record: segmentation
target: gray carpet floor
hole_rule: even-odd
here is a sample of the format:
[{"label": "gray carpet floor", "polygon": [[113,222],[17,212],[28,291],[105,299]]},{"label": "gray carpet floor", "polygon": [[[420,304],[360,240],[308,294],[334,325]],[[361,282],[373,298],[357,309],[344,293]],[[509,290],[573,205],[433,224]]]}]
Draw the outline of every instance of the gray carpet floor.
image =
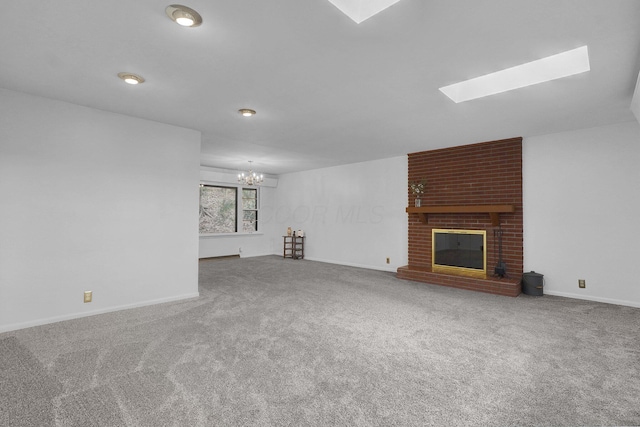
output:
[{"label": "gray carpet floor", "polygon": [[0,426],[243,426],[247,425],[308,426],[584,426],[640,425],[640,309],[549,296],[509,298],[399,280],[392,273],[269,256],[255,258],[200,261],[200,298],[96,316],[0,334]]}]

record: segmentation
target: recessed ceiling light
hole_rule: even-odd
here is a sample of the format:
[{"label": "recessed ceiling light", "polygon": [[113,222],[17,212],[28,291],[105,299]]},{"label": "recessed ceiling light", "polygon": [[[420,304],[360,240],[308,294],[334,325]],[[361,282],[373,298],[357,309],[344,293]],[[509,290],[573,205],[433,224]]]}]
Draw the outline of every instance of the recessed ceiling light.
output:
[{"label": "recessed ceiling light", "polygon": [[175,22],[182,26],[189,27],[196,27],[202,24],[203,20],[199,13],[192,9],[188,7],[181,5],[175,4],[168,6],[165,10],[167,16]]},{"label": "recessed ceiling light", "polygon": [[582,47],[503,70],[440,88],[443,93],[457,103],[487,96],[525,87],[585,72],[590,70],[588,51],[587,45]]},{"label": "recessed ceiling light", "polygon": [[256,114],[256,111],[251,109],[240,109],[239,112],[241,114],[245,117],[250,117]]},{"label": "recessed ceiling light", "polygon": [[118,73],[118,77],[125,81],[127,83],[132,85],[136,85],[144,82],[145,80],[143,77],[132,73],[123,72],[119,72],[121,73]]}]

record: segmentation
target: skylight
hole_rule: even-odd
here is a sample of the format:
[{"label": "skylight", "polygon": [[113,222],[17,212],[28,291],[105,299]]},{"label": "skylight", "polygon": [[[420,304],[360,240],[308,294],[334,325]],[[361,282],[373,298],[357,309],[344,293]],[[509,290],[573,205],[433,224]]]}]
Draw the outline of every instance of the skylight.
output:
[{"label": "skylight", "polygon": [[639,73],[631,105],[631,109],[635,116],[638,121],[640,122],[640,75]]},{"label": "skylight", "polygon": [[328,0],[336,7],[358,24],[378,13],[401,0]]},{"label": "skylight", "polygon": [[571,50],[513,67],[440,88],[442,92],[455,102],[458,103],[529,86],[585,72],[590,70],[588,51],[587,45]]}]

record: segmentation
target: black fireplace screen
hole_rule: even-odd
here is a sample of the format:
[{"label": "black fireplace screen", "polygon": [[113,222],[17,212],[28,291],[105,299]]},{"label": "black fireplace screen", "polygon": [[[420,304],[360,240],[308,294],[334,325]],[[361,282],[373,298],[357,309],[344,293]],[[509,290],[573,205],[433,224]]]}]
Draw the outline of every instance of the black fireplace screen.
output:
[{"label": "black fireplace screen", "polygon": [[468,232],[457,230],[442,230],[438,231],[434,230],[433,236],[434,240],[434,264],[438,265],[456,267],[484,270],[485,254],[484,255],[485,239],[485,235],[477,233],[472,231]]}]

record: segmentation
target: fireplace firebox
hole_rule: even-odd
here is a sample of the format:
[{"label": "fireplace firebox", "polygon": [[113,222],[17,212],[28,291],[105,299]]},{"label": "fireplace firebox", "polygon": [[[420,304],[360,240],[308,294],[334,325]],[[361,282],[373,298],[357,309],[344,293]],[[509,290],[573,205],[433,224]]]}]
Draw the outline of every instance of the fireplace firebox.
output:
[{"label": "fireplace firebox", "polygon": [[435,229],[432,229],[432,271],[439,273],[454,274],[472,277],[482,278],[486,278],[486,230]]}]

